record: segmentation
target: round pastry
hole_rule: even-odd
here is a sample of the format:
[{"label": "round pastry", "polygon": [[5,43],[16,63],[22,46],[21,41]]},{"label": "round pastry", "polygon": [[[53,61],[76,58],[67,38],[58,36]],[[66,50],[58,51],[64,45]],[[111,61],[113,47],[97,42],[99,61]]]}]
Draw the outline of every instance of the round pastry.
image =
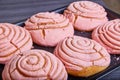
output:
[{"label": "round pastry", "polygon": [[71,37],[69,37],[60,42],[57,46],[54,52],[54,53],[64,64],[66,68],[68,73],[75,76],[86,77],[93,75],[105,69],[109,66],[110,62],[110,55],[105,49],[105,48],[100,45],[100,44],[93,40],[86,38],[75,36]]},{"label": "round pastry", "polygon": [[56,46],[59,41],[64,39],[64,38],[69,36],[73,36],[74,32],[74,31],[73,27],[71,23],[69,23],[69,19],[68,19],[61,14],[56,13],[52,12],[42,12],[34,15],[25,22],[25,28],[31,33],[33,41],[37,44],[39,45],[46,46]]},{"label": "round pastry", "polygon": [[9,61],[14,54],[17,54],[23,51],[25,51],[31,49],[32,45],[32,39],[29,32],[23,28],[9,23],[0,23],[0,63],[4,64]]},{"label": "round pastry", "polygon": [[74,26],[75,29],[82,31],[91,31],[96,27],[99,25],[104,23],[108,21],[107,16],[106,18],[107,13],[106,13],[104,8],[100,5],[96,3],[89,1],[76,1],[78,2],[74,2],[70,4],[64,12],[64,14],[68,19],[69,17],[70,22],[72,22]]},{"label": "round pastry", "polygon": [[65,68],[62,62],[56,57],[51,53],[48,52],[43,50],[31,50],[23,52],[22,53],[17,55],[13,58],[6,64],[4,69],[2,75],[3,80],[67,80],[67,76],[68,76]]},{"label": "round pastry", "polygon": [[112,20],[102,25],[101,25],[95,29],[92,33],[92,39],[93,39],[98,42],[107,49],[107,51],[111,54],[120,54],[120,36],[119,38],[120,34],[120,19],[114,19],[116,20]]}]

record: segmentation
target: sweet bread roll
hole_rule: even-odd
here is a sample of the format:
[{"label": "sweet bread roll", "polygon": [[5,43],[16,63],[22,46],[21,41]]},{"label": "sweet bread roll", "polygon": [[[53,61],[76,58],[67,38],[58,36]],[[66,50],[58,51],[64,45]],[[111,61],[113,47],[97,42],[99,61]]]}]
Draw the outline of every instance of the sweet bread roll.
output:
[{"label": "sweet bread roll", "polygon": [[104,8],[100,5],[96,3],[89,1],[76,1],[78,2],[74,2],[70,4],[64,12],[64,14],[68,19],[69,17],[70,22],[72,22],[74,26],[75,29],[82,31],[91,31],[96,27],[99,25],[104,23],[108,21],[107,17],[107,13],[106,13]]},{"label": "sweet bread roll", "polygon": [[39,45],[46,46],[56,46],[58,42],[66,37],[71,36],[73,36],[74,32],[74,31],[73,27],[71,23],[69,23],[69,19],[68,19],[61,14],[56,13],[52,12],[42,12],[37,14],[36,14],[29,18],[25,23],[25,28],[31,33],[33,41],[37,44]]},{"label": "sweet bread roll", "polygon": [[75,76],[86,77],[93,75],[105,69],[109,66],[110,62],[110,56],[108,52],[106,51],[104,47],[103,47],[95,41],[91,40],[91,39],[75,36],[73,37],[69,37],[60,42],[55,49],[54,53],[64,64],[66,68],[68,73]]},{"label": "sweet bread roll", "polygon": [[95,29],[92,33],[92,39],[93,39],[98,42],[107,49],[107,51],[111,54],[120,54],[120,19],[114,19],[116,20],[112,20],[102,25],[101,25]]},{"label": "sweet bread roll", "polygon": [[0,23],[0,63],[4,64],[9,61],[14,54],[17,54],[23,51],[25,51],[31,49],[32,45],[32,40],[30,35],[28,31],[21,27],[8,23]]},{"label": "sweet bread roll", "polygon": [[67,80],[67,76],[68,76],[64,66],[62,62],[56,57],[53,54],[46,51],[40,50],[30,50],[28,51],[22,52],[22,53],[14,57],[6,64],[4,69],[2,75],[3,80]]}]

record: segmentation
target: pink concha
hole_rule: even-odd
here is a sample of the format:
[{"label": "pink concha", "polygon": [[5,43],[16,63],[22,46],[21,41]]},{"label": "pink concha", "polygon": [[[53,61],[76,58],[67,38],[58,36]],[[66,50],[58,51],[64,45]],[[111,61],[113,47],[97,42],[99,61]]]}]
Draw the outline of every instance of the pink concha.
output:
[{"label": "pink concha", "polygon": [[13,57],[9,62],[9,63],[6,64],[4,69],[2,75],[3,80],[67,80],[68,75],[67,74],[66,70],[62,62],[56,57],[51,53],[47,52],[48,51],[33,49],[35,50],[31,50],[23,52],[20,54]]},{"label": "pink concha", "polygon": [[106,13],[104,8],[100,5],[96,3],[89,1],[76,1],[78,2],[74,2],[70,4],[64,12],[64,14],[68,19],[69,17],[69,19],[73,24],[75,29],[82,31],[91,31],[96,27],[99,25],[104,23],[108,21],[107,17],[107,13]]},{"label": "pink concha", "polygon": [[[71,74],[77,76],[83,76],[83,77],[92,75],[99,72],[103,70],[107,67],[109,66],[110,62],[110,57],[109,53],[105,50],[105,48],[100,45],[100,44],[93,40],[86,38],[75,36],[71,37],[69,37],[60,42],[55,49],[54,54],[64,63],[67,70],[69,74]],[[93,69],[93,73],[92,71]],[[97,68],[99,69],[96,69]]]},{"label": "pink concha", "polygon": [[52,12],[41,12],[43,13],[39,13],[34,15],[29,19],[25,22],[25,28],[31,33],[33,41],[37,44],[39,45],[46,46],[56,46],[59,41],[64,39],[64,38],[69,36],[73,36],[74,32],[74,31],[73,27],[71,23],[69,23],[69,19],[68,19],[61,14],[56,13]]},{"label": "pink concha", "polygon": [[120,36],[119,38],[120,34],[120,19],[114,19],[116,20],[112,20],[102,25],[101,25],[92,32],[92,39],[96,40],[98,42],[107,49],[107,51],[111,54],[120,54]]},{"label": "pink concha", "polygon": [[17,54],[23,51],[31,49],[32,45],[32,40],[30,35],[28,31],[21,27],[8,23],[0,23],[0,63],[4,64],[10,60],[14,55],[15,54]]}]

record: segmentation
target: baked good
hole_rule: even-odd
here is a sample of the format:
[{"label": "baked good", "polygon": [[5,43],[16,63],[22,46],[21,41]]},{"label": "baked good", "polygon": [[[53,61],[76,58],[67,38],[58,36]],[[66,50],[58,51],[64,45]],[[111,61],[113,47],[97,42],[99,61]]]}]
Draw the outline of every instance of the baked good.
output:
[{"label": "baked good", "polygon": [[92,39],[93,39],[98,42],[107,49],[107,51],[111,54],[120,54],[120,36],[119,38],[120,34],[120,19],[114,19],[116,20],[112,20],[102,25],[101,25],[95,29],[92,33]]},{"label": "baked good", "polygon": [[35,43],[39,45],[46,46],[56,46],[58,42],[66,37],[71,36],[73,36],[74,32],[74,31],[73,27],[71,23],[69,23],[69,19],[68,19],[61,14],[52,12],[42,12],[37,14],[36,14],[29,18],[25,23],[25,27],[31,34],[32,38],[34,42]]},{"label": "baked good", "polygon": [[100,45],[100,44],[93,40],[87,38],[76,36],[72,36],[74,37],[69,37],[60,42],[55,49],[54,53],[64,64],[66,68],[68,73],[74,76],[87,77],[95,74],[105,69],[109,66],[110,62],[110,55],[106,50],[105,48]]},{"label": "baked good", "polygon": [[0,23],[0,63],[4,64],[9,61],[14,54],[17,54],[23,51],[25,51],[31,49],[32,45],[32,39],[29,32],[23,28],[9,23]]},{"label": "baked good", "polygon": [[4,69],[2,75],[3,80],[67,80],[67,76],[68,76],[64,66],[62,62],[56,57],[51,53],[47,52],[48,51],[33,49],[35,50],[31,50],[20,53],[22,54],[17,55],[13,58],[6,64]]},{"label": "baked good", "polygon": [[99,25],[104,23],[108,21],[107,16],[106,17],[107,13],[106,14],[105,9],[100,5],[96,3],[89,1],[78,1],[71,3],[64,12],[64,14],[68,19],[69,17],[70,22],[72,22],[72,25],[73,23],[75,29],[77,30],[84,31],[91,31],[96,27]]}]

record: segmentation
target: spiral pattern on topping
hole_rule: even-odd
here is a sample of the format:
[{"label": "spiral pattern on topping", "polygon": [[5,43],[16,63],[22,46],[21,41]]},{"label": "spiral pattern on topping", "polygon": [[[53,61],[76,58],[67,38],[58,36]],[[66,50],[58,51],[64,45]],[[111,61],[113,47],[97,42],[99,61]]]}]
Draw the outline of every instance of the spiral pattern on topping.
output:
[{"label": "spiral pattern on topping", "polygon": [[53,12],[42,12],[37,14],[36,14],[29,18],[25,23],[25,28],[30,32],[32,36],[33,42],[39,45],[46,46],[56,46],[58,42],[66,37],[71,36],[73,36],[74,32],[74,30],[72,25],[73,24],[69,22],[69,19],[68,19],[64,16],[61,14]]},{"label": "spiral pattern on topping", "polygon": [[101,46],[101,45],[94,41],[90,39],[76,36],[72,37],[69,37],[67,38],[63,41],[59,43],[54,52],[55,55],[64,63],[67,70],[81,71],[88,67],[95,66],[108,66],[110,63],[110,56],[107,51],[106,51],[104,47]]},{"label": "spiral pattern on topping", "polygon": [[82,31],[91,31],[96,27],[99,25],[104,23],[108,21],[107,16],[107,14],[104,8],[100,5],[96,3],[89,1],[77,1],[72,3],[66,8],[68,9],[64,10],[64,14],[72,23],[73,24],[75,29]]},{"label": "spiral pattern on topping", "polygon": [[120,54],[120,37],[119,39],[120,33],[120,19],[114,19],[116,20],[112,20],[102,25],[101,25],[93,31],[92,35],[92,39],[96,40],[98,42],[107,49],[109,53],[114,54]]},{"label": "spiral pattern on topping", "polygon": [[100,5],[96,3],[89,1],[76,1],[78,2],[74,2],[69,5],[67,9],[68,11],[72,12],[76,15],[78,15],[90,18],[99,18],[97,19],[105,18],[107,14],[105,11],[105,9]]},{"label": "spiral pattern on topping", "polygon": [[25,28],[29,30],[33,30],[36,29],[34,30],[39,29],[52,29],[61,28],[68,27],[69,23],[69,20],[61,14],[60,14],[53,12],[42,12],[37,14],[36,14],[31,17],[30,16],[30,20],[29,18],[25,23]]},{"label": "spiral pattern on topping", "polygon": [[67,80],[67,73],[64,66],[60,60],[51,53],[48,52],[43,50],[29,50],[24,52],[20,55],[18,55],[13,58],[12,59],[8,64],[6,64],[4,69],[2,75],[3,80]]},{"label": "spiral pattern on topping", "polygon": [[17,54],[23,51],[31,49],[32,45],[32,40],[30,35],[29,32],[21,27],[8,23],[0,23],[0,63],[4,63],[3,64],[10,60],[13,55],[16,54]]}]

